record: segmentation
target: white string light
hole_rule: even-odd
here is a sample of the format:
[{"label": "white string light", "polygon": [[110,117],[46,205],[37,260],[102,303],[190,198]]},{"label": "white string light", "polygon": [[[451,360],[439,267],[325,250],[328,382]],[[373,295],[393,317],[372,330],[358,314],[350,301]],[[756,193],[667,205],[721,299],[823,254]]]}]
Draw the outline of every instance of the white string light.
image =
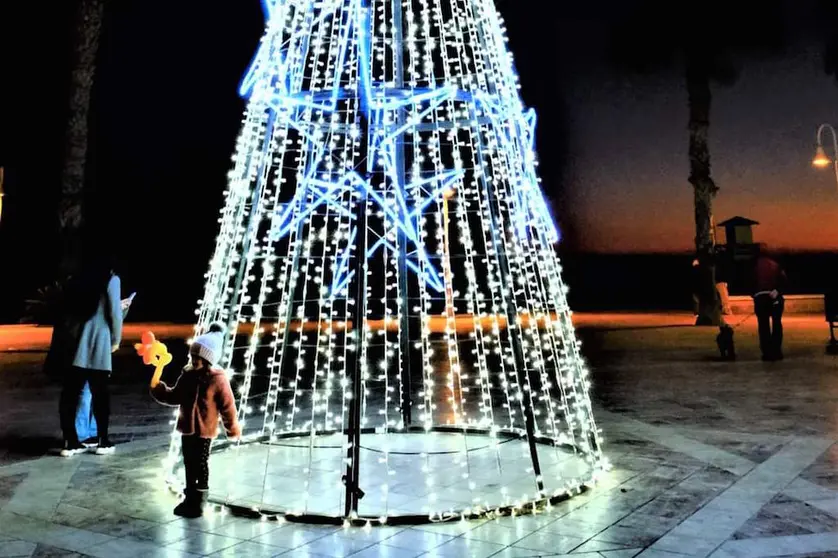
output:
[{"label": "white string light", "polygon": [[[506,504],[521,512],[544,497],[566,493],[593,481],[606,466],[588,395],[589,380],[570,317],[561,270],[553,246],[558,237],[540,190],[534,151],[534,115],[523,106],[503,23],[491,0],[263,0],[269,16],[266,33],[240,90],[249,100],[233,161],[218,236],[199,307],[196,334],[218,319],[231,325],[224,359],[238,394],[245,443],[273,444],[305,437],[302,495],[293,504],[295,513],[322,513],[318,498],[331,496],[338,507],[347,493],[338,478],[352,463],[350,437],[338,445],[332,484],[312,466],[329,436],[362,427],[362,457],[371,451],[363,442],[369,431],[382,440],[373,461],[360,462],[384,473],[377,483],[376,517],[386,522],[395,485],[424,483],[422,510],[434,519],[457,511],[447,498],[458,489],[443,484],[452,471],[436,471],[438,428],[451,427],[462,436],[453,461],[467,510],[493,511]],[[496,496],[480,492],[472,453],[486,444],[469,440],[478,430],[495,457],[498,477],[508,474],[502,443],[507,436],[572,445],[589,467],[580,477],[566,478],[551,467],[537,474],[536,447],[518,443],[533,481],[529,490],[500,478]],[[428,445],[417,452],[424,479],[399,479],[392,445],[418,426]],[[270,450],[264,456],[260,511],[275,487],[267,480],[277,465]],[[352,422],[353,377],[360,381],[359,423]],[[166,466],[176,467],[180,439],[174,435]],[[231,485],[225,498],[233,501],[240,493]],[[355,300],[359,280],[364,297]],[[408,380],[416,374],[418,389]]]}]

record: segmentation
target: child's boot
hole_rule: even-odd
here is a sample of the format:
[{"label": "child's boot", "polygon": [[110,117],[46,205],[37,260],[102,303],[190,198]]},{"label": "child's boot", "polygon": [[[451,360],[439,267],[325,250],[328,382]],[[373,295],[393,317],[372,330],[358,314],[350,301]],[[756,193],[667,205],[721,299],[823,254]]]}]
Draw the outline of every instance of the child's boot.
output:
[{"label": "child's boot", "polygon": [[195,489],[189,489],[185,491],[185,498],[174,510],[174,514],[189,519],[202,517],[203,513],[203,507],[206,497],[206,491],[203,491]]},{"label": "child's boot", "polygon": [[196,481],[192,472],[191,467],[186,467],[185,472],[184,499],[174,508],[173,513],[178,516],[183,517],[189,517],[187,515],[193,506],[196,498],[195,489]]},{"label": "child's boot", "polygon": [[173,511],[174,514],[181,517],[188,518],[199,517],[195,515],[197,495],[197,490],[188,488],[184,492],[184,498],[179,505],[177,505]]},{"label": "child's boot", "polygon": [[198,489],[196,492],[196,502],[195,502],[197,517],[203,517],[204,507],[208,499],[208,489]]},{"label": "child's boot", "polygon": [[187,488],[184,492],[184,499],[174,508],[173,512],[175,515],[183,517],[186,512],[192,504],[191,500],[192,498],[192,491]]}]

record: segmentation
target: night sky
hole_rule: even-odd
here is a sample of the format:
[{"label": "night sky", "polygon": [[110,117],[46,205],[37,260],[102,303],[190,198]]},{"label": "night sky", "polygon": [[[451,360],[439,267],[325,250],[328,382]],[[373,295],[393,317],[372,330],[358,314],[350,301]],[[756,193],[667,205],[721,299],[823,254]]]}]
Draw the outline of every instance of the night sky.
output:
[{"label": "night sky", "polygon": [[[569,159],[566,177],[567,202],[579,234],[576,240],[578,249],[601,251],[689,251],[694,233],[691,186],[688,181],[686,92],[673,76],[623,80],[603,79],[577,83],[565,91],[567,109],[570,115]],[[833,171],[816,171],[812,166],[816,129],[823,122],[838,123],[838,84],[824,73],[820,45],[795,44],[786,59],[753,62],[744,67],[738,82],[733,87],[714,88],[714,106],[711,118],[711,151],[714,179],[720,188],[715,207],[717,223],[738,214],[761,222],[755,230],[755,239],[780,249],[803,250],[838,249],[838,187]]]},{"label": "night sky", "polygon": [[[127,289],[149,294],[183,293],[189,308],[200,295],[203,274],[214,242],[217,217],[243,106],[235,91],[263,30],[262,15],[258,0],[198,4],[150,0],[110,2],[94,104],[91,162],[94,209],[112,239]],[[679,72],[640,77],[614,73],[604,59],[607,25],[599,15],[622,3],[612,0],[591,5],[523,0],[501,0],[527,103],[539,111],[539,147],[544,185],[565,235],[564,248],[570,251],[687,251],[693,241],[692,194],[688,181],[686,97]],[[717,220],[740,214],[762,222],[756,239],[791,249],[838,249],[838,188],[831,172],[817,172],[810,167],[816,126],[825,121],[838,124],[838,84],[823,72],[820,41],[808,28],[809,1],[798,1],[790,14],[788,52],[774,59],[744,63],[741,78],[733,88],[717,88],[711,126],[714,175],[722,190],[717,200]],[[6,201],[0,232],[0,319],[25,295],[51,278],[56,258],[55,214],[66,111],[73,1],[56,7],[30,2],[4,2],[0,10],[0,165],[7,166]]]}]

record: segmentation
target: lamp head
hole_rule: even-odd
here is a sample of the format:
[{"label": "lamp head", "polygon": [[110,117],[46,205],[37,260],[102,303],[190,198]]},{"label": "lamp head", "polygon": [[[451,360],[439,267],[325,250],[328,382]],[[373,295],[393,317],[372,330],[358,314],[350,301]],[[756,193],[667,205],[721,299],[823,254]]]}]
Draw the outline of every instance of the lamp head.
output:
[{"label": "lamp head", "polygon": [[824,149],[822,145],[818,145],[817,147],[815,156],[812,162],[813,166],[817,168],[823,168],[827,167],[833,163],[826,154]]}]

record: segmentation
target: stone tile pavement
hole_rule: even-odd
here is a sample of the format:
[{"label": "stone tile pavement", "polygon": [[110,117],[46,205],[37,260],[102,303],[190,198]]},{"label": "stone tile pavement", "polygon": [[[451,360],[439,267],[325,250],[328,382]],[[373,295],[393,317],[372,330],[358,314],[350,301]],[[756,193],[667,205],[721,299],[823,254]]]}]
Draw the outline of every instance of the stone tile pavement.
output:
[{"label": "stone tile pavement", "polygon": [[[159,462],[166,448],[169,412],[143,400],[142,379],[117,378],[115,426],[123,441],[114,456],[83,455],[66,461],[39,449],[29,456],[15,448],[0,463],[0,556],[71,557],[243,556],[356,557],[524,557],[569,555],[590,558],[646,558],[802,556],[838,556],[838,360],[823,353],[826,330],[818,319],[789,319],[787,359],[781,363],[761,363],[756,357],[751,323],[736,330],[741,358],[735,365],[714,360],[713,331],[679,327],[581,332],[593,366],[596,413],[614,469],[598,488],[537,516],[403,528],[351,529],[254,521],[219,513],[199,520],[183,520],[170,515],[176,499],[163,488]],[[10,440],[55,442],[57,387],[47,385],[35,374],[41,354],[0,354],[0,449]]]}]

